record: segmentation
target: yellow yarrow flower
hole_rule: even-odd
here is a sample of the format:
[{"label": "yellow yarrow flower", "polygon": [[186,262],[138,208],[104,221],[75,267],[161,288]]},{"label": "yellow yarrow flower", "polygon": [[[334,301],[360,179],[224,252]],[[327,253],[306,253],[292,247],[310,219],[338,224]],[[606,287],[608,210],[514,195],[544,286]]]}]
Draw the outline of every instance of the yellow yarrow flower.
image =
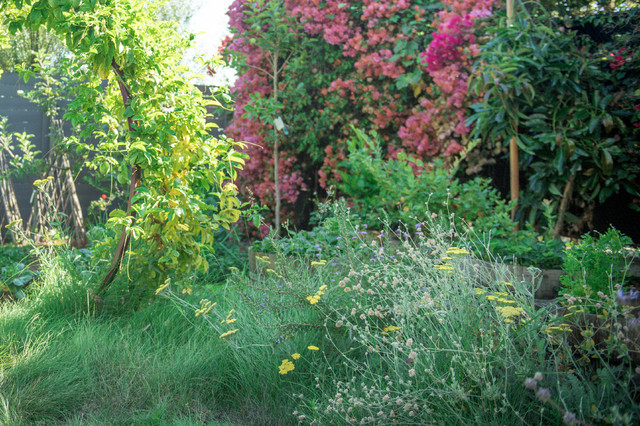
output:
[{"label": "yellow yarrow flower", "polygon": [[315,304],[319,301],[319,297],[316,295],[312,296],[307,296],[307,299],[311,305]]},{"label": "yellow yarrow flower", "polygon": [[231,309],[226,318],[221,321],[221,324],[227,323],[228,324],[235,322],[235,319],[232,320],[231,317],[235,311],[235,309]]},{"label": "yellow yarrow flower", "polygon": [[311,264],[313,266],[323,266],[327,264],[326,260],[320,260],[318,261],[312,261]]},{"label": "yellow yarrow flower", "polygon": [[36,187],[40,189],[42,189],[45,184],[50,181],[54,179],[52,176],[48,176],[47,178],[43,179],[39,179],[34,181],[33,184]]},{"label": "yellow yarrow flower", "polygon": [[313,346],[308,346],[308,348],[306,349],[313,351],[318,351],[319,349],[318,347],[311,345]]},{"label": "yellow yarrow flower", "polygon": [[451,255],[458,256],[471,254],[465,249],[462,249],[457,247],[452,247],[446,250],[446,254]]},{"label": "yellow yarrow flower", "polygon": [[282,278],[282,275],[279,274],[274,270],[270,268],[266,269],[266,272],[270,273],[280,278]]},{"label": "yellow yarrow flower", "polygon": [[396,331],[401,329],[401,327],[393,326],[393,325],[384,328],[384,332],[389,332]]},{"label": "yellow yarrow flower", "polygon": [[285,375],[289,372],[295,369],[295,366],[290,360],[286,359],[284,359],[279,367],[279,374],[284,375]]},{"label": "yellow yarrow flower", "polygon": [[513,317],[521,315],[524,311],[522,308],[518,307],[509,306],[506,306],[502,307],[496,307],[496,311],[497,309],[505,318],[509,319]]},{"label": "yellow yarrow flower", "polygon": [[546,328],[546,333],[551,334],[554,332],[572,332],[572,330],[568,325],[563,323],[558,326],[550,326]]},{"label": "yellow yarrow flower", "polygon": [[445,271],[453,271],[453,266],[449,264],[445,264],[443,265],[434,265],[434,268]]},{"label": "yellow yarrow flower", "polygon": [[239,331],[239,329],[235,329],[226,332],[220,335],[219,338],[224,338],[230,335],[234,334]]},{"label": "yellow yarrow flower", "polygon": [[299,359],[302,356],[298,353],[295,353],[290,356],[295,360]]},{"label": "yellow yarrow flower", "polygon": [[203,315],[208,313],[213,307],[217,305],[217,302],[214,303],[210,301],[207,300],[209,299],[202,299],[200,302],[201,308],[195,311],[195,316]]},{"label": "yellow yarrow flower", "polygon": [[166,288],[170,285],[170,280],[168,277],[164,284],[157,288],[155,292],[156,296],[157,295]]}]

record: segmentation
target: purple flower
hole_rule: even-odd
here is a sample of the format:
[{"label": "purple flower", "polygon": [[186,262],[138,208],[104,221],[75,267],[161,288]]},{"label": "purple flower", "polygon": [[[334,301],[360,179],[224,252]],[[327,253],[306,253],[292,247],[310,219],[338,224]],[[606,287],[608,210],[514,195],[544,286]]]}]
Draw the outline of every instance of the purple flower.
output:
[{"label": "purple flower", "polygon": [[551,399],[551,394],[548,388],[541,388],[536,392],[536,396],[541,402],[545,403]]}]

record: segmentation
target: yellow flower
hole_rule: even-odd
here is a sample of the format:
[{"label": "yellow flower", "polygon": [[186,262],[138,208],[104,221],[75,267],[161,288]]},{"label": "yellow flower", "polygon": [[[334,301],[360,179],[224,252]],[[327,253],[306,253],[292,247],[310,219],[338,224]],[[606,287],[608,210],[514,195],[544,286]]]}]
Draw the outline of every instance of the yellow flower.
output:
[{"label": "yellow flower", "polygon": [[446,264],[442,265],[434,265],[435,268],[440,270],[447,271],[453,271],[453,266],[449,264]]},{"label": "yellow flower", "polygon": [[322,285],[319,289],[319,291],[325,291],[327,289],[327,285]]},{"label": "yellow flower", "polygon": [[446,254],[451,255],[461,256],[462,255],[468,255],[469,253],[467,250],[456,247],[452,247],[448,249],[447,248]]},{"label": "yellow flower", "polygon": [[279,367],[279,374],[284,375],[291,371],[295,369],[295,365],[289,360],[288,359],[284,359]]},{"label": "yellow flower", "polygon": [[312,261],[311,264],[313,266],[322,266],[326,264],[326,260],[320,260],[318,261]]},{"label": "yellow flower", "polygon": [[444,261],[452,260],[452,258],[448,256],[444,256],[446,257],[442,257],[441,260]]},{"label": "yellow flower", "polygon": [[389,332],[396,331],[401,329],[401,327],[393,326],[393,325],[384,328],[384,332]]},{"label": "yellow flower", "polygon": [[509,282],[503,282],[504,285],[513,287],[513,284]]},{"label": "yellow flower", "polygon": [[185,288],[182,290],[182,294],[187,294],[191,295],[193,292],[194,291],[190,288]]},{"label": "yellow flower", "polygon": [[203,299],[200,301],[201,307],[201,308],[195,311],[195,315],[196,317],[200,315],[206,314],[218,303],[213,303],[209,301],[207,300],[209,299]]},{"label": "yellow flower", "polygon": [[504,298],[498,298],[498,302],[504,303],[507,304],[515,304],[517,303],[513,300],[508,299]]},{"label": "yellow flower", "polygon": [[45,184],[50,181],[54,179],[52,176],[48,176],[47,178],[43,179],[35,180],[33,183],[34,186],[40,189],[42,189]]},{"label": "yellow flower", "polygon": [[225,319],[221,321],[221,324],[227,323],[228,324],[235,322],[235,319],[232,320],[231,317],[235,311],[234,309],[231,309],[229,313]]},{"label": "yellow flower", "polygon": [[475,294],[478,295],[482,295],[486,293],[486,290],[479,288],[475,288]]},{"label": "yellow flower", "polygon": [[551,334],[554,332],[571,332],[572,330],[568,325],[563,323],[558,326],[550,326],[546,328],[546,333]]},{"label": "yellow flower", "polygon": [[319,301],[319,297],[316,295],[312,296],[307,296],[307,299],[311,305],[315,304]]},{"label": "yellow flower", "polygon": [[157,288],[155,292],[156,296],[157,295],[166,288],[170,285],[170,280],[168,277],[164,284]]},{"label": "yellow flower", "polygon": [[229,270],[234,271],[238,271],[238,268],[236,267],[231,266],[230,268],[229,266]]},{"label": "yellow flower", "polygon": [[306,349],[313,351],[318,351],[319,349],[318,347],[314,346],[308,346],[308,348]]},{"label": "yellow flower", "polygon": [[21,220],[23,219],[19,219],[15,220],[4,226],[7,228],[10,228],[15,225],[23,221]]},{"label": "yellow flower", "polygon": [[236,333],[239,329],[235,329],[226,332],[220,335],[219,338],[224,338],[228,336]]},{"label": "yellow flower", "polygon": [[504,307],[497,307],[496,310],[498,310],[505,318],[509,319],[509,318],[521,315],[524,311],[523,309],[519,307],[506,306]]},{"label": "yellow flower", "polygon": [[299,359],[302,356],[298,353],[295,353],[290,356],[295,360]]},{"label": "yellow flower", "polygon": [[282,275],[279,274],[274,270],[270,268],[266,269],[266,272],[270,273],[280,278],[282,278]]}]

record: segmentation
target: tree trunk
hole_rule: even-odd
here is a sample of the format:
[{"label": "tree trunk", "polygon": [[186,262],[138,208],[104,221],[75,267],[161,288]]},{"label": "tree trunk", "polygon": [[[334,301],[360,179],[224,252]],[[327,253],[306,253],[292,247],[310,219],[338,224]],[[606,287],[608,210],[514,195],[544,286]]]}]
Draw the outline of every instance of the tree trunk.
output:
[{"label": "tree trunk", "polygon": [[573,183],[575,179],[576,175],[572,174],[570,178],[567,182],[564,189],[562,200],[560,206],[558,215],[554,231],[554,238],[559,238],[563,227],[565,214],[570,200],[573,189]]}]

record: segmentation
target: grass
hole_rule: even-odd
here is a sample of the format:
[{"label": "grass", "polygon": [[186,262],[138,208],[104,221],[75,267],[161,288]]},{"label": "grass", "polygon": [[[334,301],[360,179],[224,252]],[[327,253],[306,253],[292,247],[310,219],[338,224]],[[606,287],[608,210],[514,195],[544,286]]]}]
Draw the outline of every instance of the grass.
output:
[{"label": "grass", "polygon": [[[183,283],[173,282],[152,298],[153,288],[136,300],[123,276],[100,301],[90,293],[99,281],[101,270],[74,252],[51,253],[42,257],[43,275],[26,300],[0,305],[0,423],[7,424],[335,424],[355,423],[382,424],[552,424],[575,421],[631,424],[638,420],[640,374],[624,355],[625,341],[611,341],[606,348],[570,341],[565,322],[552,308],[536,309],[530,284],[513,282],[504,270],[494,278],[477,267],[473,257],[464,253],[465,235],[425,226],[431,233],[384,230],[383,235],[366,233],[350,216],[332,222],[343,237],[332,252],[337,256],[311,266],[309,260],[283,261],[254,275],[226,260],[208,276],[186,277]],[[183,295],[179,289],[186,284],[195,288],[194,295]],[[208,312],[196,315],[209,301],[217,303]]]}]

